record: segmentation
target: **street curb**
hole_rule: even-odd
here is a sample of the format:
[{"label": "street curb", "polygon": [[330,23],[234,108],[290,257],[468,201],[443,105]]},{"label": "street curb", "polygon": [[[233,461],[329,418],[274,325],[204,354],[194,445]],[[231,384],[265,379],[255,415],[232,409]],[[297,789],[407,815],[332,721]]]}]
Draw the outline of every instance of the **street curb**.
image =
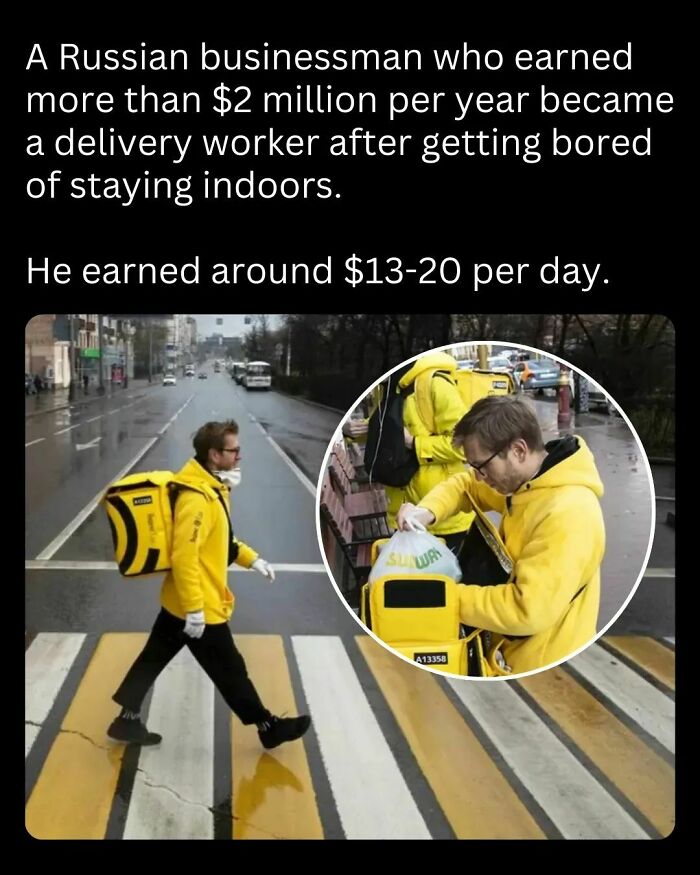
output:
[{"label": "street curb", "polygon": [[[80,407],[85,406],[96,401],[102,400],[106,397],[116,397],[114,396],[100,395],[91,398],[75,401],[28,413],[25,413],[25,420],[33,417],[71,408],[72,407]],[[155,384],[151,386],[141,387],[144,391],[150,388],[155,388]]]},{"label": "street curb", "polygon": [[275,388],[274,391],[283,396],[323,409],[343,415],[347,412],[340,409],[309,400],[301,396],[291,394]]}]

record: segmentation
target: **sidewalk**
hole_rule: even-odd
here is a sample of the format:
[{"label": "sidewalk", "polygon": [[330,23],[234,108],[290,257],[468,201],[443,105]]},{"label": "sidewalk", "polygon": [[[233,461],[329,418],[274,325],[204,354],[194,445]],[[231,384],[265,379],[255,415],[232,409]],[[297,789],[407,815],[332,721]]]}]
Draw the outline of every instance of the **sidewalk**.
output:
[{"label": "sidewalk", "polygon": [[82,388],[78,389],[74,401],[69,401],[67,388],[56,389],[55,391],[44,391],[38,394],[25,396],[25,418],[72,407],[82,406],[99,400],[128,395],[134,392],[158,386],[162,384],[162,379],[159,375],[149,384],[148,379],[130,379],[127,388],[117,385],[105,384],[105,395],[98,395],[97,386],[90,386],[90,393],[86,395]]}]

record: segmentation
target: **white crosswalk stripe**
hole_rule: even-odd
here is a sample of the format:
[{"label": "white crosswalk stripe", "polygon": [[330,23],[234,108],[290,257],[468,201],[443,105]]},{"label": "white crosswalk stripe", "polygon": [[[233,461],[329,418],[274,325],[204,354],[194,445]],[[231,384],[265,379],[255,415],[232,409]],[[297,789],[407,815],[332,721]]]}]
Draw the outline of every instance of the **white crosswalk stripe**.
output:
[{"label": "white crosswalk stripe", "polygon": [[85,639],[86,635],[77,633],[40,633],[34,640],[25,654],[25,758],[31,749],[43,723],[52,707],[64,681]]},{"label": "white crosswalk stripe", "polygon": [[319,740],[321,752],[346,837],[356,839],[407,839],[430,838],[429,832],[376,720],[340,639],[329,636],[293,636],[292,641],[310,711]]},{"label": "white crosswalk stripe", "polygon": [[213,801],[213,736],[214,686],[185,647],[170,663],[156,682],[148,720],[148,729],[167,736],[167,746],[162,750],[158,746],[142,748],[124,833],[124,839],[212,839],[213,833],[211,808]]},{"label": "white crosswalk stripe", "polygon": [[451,686],[524,785],[550,817],[564,837],[574,839],[634,839],[647,838],[646,834],[627,813],[586,770],[566,747],[506,682],[478,684],[449,679]]},{"label": "white crosswalk stripe", "polygon": [[671,752],[675,752],[675,706],[673,701],[597,644],[592,646],[571,660],[570,665],[615,705]]}]

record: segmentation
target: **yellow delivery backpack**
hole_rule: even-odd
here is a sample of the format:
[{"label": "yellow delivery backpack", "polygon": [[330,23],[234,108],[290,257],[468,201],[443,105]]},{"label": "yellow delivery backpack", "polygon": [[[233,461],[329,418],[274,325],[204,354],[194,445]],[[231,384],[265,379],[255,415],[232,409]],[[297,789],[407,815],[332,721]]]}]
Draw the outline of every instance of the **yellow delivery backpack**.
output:
[{"label": "yellow delivery backpack", "polygon": [[[491,674],[484,652],[480,630],[471,630],[466,633],[459,620],[459,594],[457,582],[446,575],[424,573],[420,575],[388,574],[362,586],[360,608],[360,617],[365,626],[397,652],[417,663],[443,672],[462,675],[487,676]],[[382,539],[373,543],[371,559],[374,565],[379,550],[389,539]]]},{"label": "yellow delivery backpack", "polygon": [[130,475],[113,483],[106,491],[103,501],[108,517],[113,541],[115,557],[120,573],[126,577],[135,577],[170,571],[173,530],[173,515],[176,498],[180,490],[185,488],[199,491],[212,501],[216,499],[215,493],[203,482],[199,488],[190,482],[184,483],[179,481],[172,471],[152,471]]},{"label": "yellow delivery backpack", "polygon": [[511,376],[506,373],[497,373],[482,371],[431,369],[418,375],[414,383],[416,405],[420,418],[431,433],[435,433],[435,425],[431,395],[431,381],[434,376],[442,377],[456,384],[459,392],[468,410],[480,399],[488,396],[512,394],[516,392],[516,386]]}]

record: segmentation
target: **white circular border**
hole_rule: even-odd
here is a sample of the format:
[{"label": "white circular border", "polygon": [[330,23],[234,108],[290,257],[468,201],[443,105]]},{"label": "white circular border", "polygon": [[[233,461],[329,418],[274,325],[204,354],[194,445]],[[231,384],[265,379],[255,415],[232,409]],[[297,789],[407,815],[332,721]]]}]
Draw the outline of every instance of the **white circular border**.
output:
[{"label": "white circular border", "polygon": [[[617,619],[622,613],[638,588],[648,564],[653,544],[656,522],[656,497],[653,476],[646,451],[635,429],[627,415],[604,388],[579,368],[562,358],[527,345],[495,341],[458,341],[428,350],[404,361],[387,372],[368,387],[356,400],[343,418],[325,453],[318,479],[316,497],[316,527],[320,552],[329,577],[342,603],[363,631],[394,656],[419,669],[439,677],[448,677],[464,681],[508,681],[546,671],[570,660],[597,641]],[[350,414],[367,395],[390,375],[410,362],[414,362],[428,354],[448,350],[465,344],[476,346],[500,346],[531,351],[563,364],[577,372],[600,389],[622,417],[633,435],[641,452],[646,468],[651,494],[651,523],[647,550],[637,580],[623,604],[607,625],[588,642],[575,651],[559,660],[537,669],[517,674],[487,678],[461,675],[436,670],[418,663],[399,653],[367,628],[346,600],[337,584],[327,559],[322,537],[320,503],[321,486],[326,472],[333,445],[337,442],[339,432],[342,440],[342,427]]]}]

